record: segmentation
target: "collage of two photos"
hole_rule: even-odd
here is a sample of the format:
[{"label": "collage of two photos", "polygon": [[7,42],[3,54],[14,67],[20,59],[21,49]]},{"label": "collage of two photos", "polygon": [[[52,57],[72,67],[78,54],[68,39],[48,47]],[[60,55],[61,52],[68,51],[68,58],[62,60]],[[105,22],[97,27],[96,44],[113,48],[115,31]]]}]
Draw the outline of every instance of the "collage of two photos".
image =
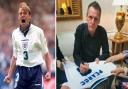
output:
[{"label": "collage of two photos", "polygon": [[64,0],[6,0],[0,0],[0,89],[128,89],[128,80],[127,76],[128,72],[127,64],[128,54],[128,16],[128,0]]},{"label": "collage of two photos", "polygon": [[107,0],[109,1],[98,0],[56,0],[56,9],[57,23],[56,27],[57,41],[56,48],[57,46],[57,72],[56,76],[57,80],[57,89],[127,89],[127,83],[128,79],[127,78],[127,51],[128,47],[127,40],[128,42],[127,30],[128,26],[127,24],[128,18],[127,20],[128,13],[127,8],[128,10],[128,1],[124,0]]}]

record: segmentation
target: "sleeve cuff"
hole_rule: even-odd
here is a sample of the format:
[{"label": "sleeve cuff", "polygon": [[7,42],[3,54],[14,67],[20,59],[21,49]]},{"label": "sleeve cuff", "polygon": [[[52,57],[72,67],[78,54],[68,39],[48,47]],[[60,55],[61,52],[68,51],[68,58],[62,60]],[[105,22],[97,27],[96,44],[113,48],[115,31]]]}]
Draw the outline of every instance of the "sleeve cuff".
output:
[{"label": "sleeve cuff", "polygon": [[124,54],[124,58],[127,59],[128,57],[128,50],[124,50],[122,53]]}]

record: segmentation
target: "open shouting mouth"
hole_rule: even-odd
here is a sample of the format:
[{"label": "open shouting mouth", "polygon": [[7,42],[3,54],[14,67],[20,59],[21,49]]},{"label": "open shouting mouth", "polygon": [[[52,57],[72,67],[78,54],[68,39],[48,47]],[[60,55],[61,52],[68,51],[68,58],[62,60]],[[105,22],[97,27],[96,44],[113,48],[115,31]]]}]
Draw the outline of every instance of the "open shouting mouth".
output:
[{"label": "open shouting mouth", "polygon": [[24,23],[25,23],[25,19],[22,19],[21,22]]}]

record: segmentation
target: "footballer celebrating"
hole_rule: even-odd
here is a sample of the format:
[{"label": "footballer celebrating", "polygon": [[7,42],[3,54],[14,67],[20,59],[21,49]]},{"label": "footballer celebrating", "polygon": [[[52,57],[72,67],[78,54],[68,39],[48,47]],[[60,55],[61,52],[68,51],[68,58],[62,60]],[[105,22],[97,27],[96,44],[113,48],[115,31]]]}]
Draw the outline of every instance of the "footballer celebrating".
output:
[{"label": "footballer celebrating", "polygon": [[14,89],[42,89],[42,71],[41,64],[42,66],[45,62],[46,63],[47,71],[45,75],[45,77],[48,81],[51,77],[51,60],[52,60],[48,50],[46,39],[44,36],[43,30],[40,28],[32,24],[31,23],[31,11],[28,5],[24,2],[20,3],[18,11],[18,18],[20,25],[18,28],[13,31],[12,35],[13,53],[11,60],[11,62],[9,70],[7,75],[4,80],[6,83],[10,83],[13,75],[16,70],[16,76],[15,80]]}]

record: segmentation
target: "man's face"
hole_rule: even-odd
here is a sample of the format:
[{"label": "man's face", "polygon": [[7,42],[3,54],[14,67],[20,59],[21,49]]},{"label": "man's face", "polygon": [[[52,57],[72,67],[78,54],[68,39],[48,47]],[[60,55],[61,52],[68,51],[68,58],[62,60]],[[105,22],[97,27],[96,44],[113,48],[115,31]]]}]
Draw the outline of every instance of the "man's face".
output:
[{"label": "man's face", "polygon": [[87,20],[89,32],[95,32],[96,29],[98,24],[99,24],[100,20],[100,12],[96,9],[93,7],[91,7],[88,9]]},{"label": "man's face", "polygon": [[18,19],[21,27],[25,27],[28,26],[31,19],[31,15],[30,15],[28,10],[23,8],[19,8],[18,15]]}]

